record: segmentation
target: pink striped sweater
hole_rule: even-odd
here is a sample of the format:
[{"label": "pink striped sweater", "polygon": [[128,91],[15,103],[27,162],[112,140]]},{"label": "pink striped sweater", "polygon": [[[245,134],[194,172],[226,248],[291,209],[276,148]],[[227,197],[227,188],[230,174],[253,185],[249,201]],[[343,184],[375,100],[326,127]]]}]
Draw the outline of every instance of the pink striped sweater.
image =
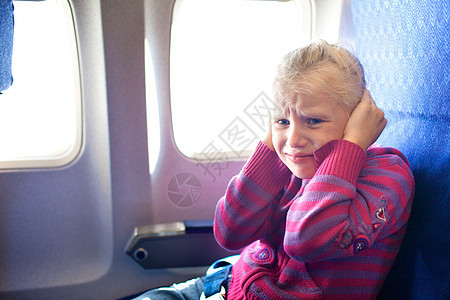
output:
[{"label": "pink striped sweater", "polygon": [[295,177],[272,150],[261,141],[241,172],[231,180],[225,195],[217,205],[214,226],[215,237],[222,247],[232,250],[243,249],[239,260],[232,269],[232,278],[228,292],[228,300],[247,299],[375,299],[392,265],[400,247],[410,213],[414,188],[414,180],[406,158],[397,149],[372,147],[366,152],[355,144],[342,140],[332,140],[314,153],[317,171],[313,178],[304,181]]}]

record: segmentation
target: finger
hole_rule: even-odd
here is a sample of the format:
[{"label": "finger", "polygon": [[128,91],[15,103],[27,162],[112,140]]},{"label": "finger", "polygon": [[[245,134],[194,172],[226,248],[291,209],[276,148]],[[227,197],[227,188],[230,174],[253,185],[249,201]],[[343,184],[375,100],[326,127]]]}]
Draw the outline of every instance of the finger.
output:
[{"label": "finger", "polygon": [[370,94],[369,92],[369,97],[371,106],[376,106],[376,104],[374,100]]},{"label": "finger", "polygon": [[373,98],[370,93],[366,88],[365,91],[367,97],[369,101],[369,103],[371,106],[375,106],[376,108],[376,104]]},{"label": "finger", "polygon": [[369,91],[366,89],[364,89],[362,99],[361,97],[361,102],[365,103],[370,104],[373,99],[372,98]]}]

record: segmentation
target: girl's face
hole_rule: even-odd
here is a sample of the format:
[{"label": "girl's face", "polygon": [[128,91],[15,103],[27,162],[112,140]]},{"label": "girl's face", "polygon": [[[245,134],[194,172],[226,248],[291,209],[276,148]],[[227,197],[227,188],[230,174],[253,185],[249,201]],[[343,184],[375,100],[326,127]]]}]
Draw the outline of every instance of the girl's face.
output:
[{"label": "girl's face", "polygon": [[329,97],[324,93],[318,93],[314,95],[309,95],[297,94],[295,107],[289,108],[283,115],[275,116],[272,125],[272,140],[275,150],[280,158],[296,177],[304,179],[312,178],[316,171],[314,160],[313,152],[331,140],[342,138],[348,118],[347,114],[338,101]]}]

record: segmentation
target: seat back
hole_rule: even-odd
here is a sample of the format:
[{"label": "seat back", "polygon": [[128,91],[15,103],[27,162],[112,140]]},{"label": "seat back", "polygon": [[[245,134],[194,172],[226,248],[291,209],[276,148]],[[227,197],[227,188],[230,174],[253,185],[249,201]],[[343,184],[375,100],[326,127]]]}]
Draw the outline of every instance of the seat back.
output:
[{"label": "seat back", "polygon": [[406,236],[394,266],[378,299],[450,299],[449,289],[450,257],[449,253],[450,239],[450,188],[449,172],[450,162],[450,118],[449,114],[450,76],[449,18],[450,6],[448,0],[403,1],[399,0],[353,0],[352,5],[353,34],[355,53],[360,59],[367,73],[370,92],[377,103],[384,111],[389,124],[378,141],[382,145],[398,148],[406,155],[412,168],[416,182],[415,198]]},{"label": "seat back", "polygon": [[12,63],[12,53],[13,39],[14,27],[13,4],[13,0],[0,0],[0,93],[5,90],[9,88],[12,83],[12,71],[11,67]]}]

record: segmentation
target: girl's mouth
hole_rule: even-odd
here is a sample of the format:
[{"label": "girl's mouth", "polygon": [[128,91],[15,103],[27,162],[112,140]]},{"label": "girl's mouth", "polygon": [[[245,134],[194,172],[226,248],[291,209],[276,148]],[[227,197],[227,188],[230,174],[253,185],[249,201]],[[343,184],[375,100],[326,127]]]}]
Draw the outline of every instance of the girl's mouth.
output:
[{"label": "girl's mouth", "polygon": [[299,163],[303,162],[307,160],[310,160],[313,156],[314,155],[302,154],[291,154],[285,153],[285,155],[288,159],[294,163]]}]

